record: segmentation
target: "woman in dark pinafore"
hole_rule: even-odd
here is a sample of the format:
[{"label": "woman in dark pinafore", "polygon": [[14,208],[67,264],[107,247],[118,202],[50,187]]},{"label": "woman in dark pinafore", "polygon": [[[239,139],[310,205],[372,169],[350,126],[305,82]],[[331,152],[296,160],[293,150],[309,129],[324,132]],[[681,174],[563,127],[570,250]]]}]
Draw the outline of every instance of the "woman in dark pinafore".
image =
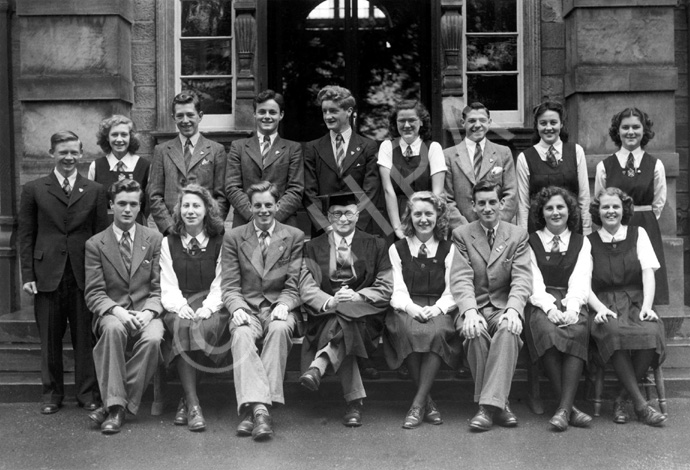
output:
[{"label": "woman in dark pinafore", "polygon": [[417,391],[402,427],[408,429],[418,427],[424,421],[434,424],[442,424],[441,415],[430,395],[430,391],[442,361],[454,369],[460,360],[462,344],[454,326],[454,321],[457,310],[448,282],[454,251],[453,241],[446,240],[448,225],[447,207],[443,199],[427,191],[414,193],[406,204],[402,225],[406,238],[399,240],[389,248],[394,286],[390,309],[385,318],[384,353],[390,369],[397,369],[405,362],[417,387]]},{"label": "woman in dark pinafore", "polygon": [[589,332],[589,314],[586,306],[589,297],[592,265],[590,243],[586,237],[575,232],[580,220],[579,208],[573,195],[563,188],[551,186],[541,190],[532,201],[531,216],[537,231],[531,234],[529,239],[533,281],[533,287],[528,306],[525,311],[526,323],[525,333],[532,361],[536,362],[540,359],[554,390],[559,397],[559,405],[549,424],[557,431],[565,431],[569,424],[578,427],[585,427],[592,421],[591,417],[573,405],[583,367],[588,358]]},{"label": "woman in dark pinafore", "polygon": [[658,221],[664,208],[667,194],[666,176],[663,163],[643,150],[655,134],[652,129],[653,123],[646,113],[636,108],[627,108],[613,116],[609,130],[610,137],[619,148],[617,152],[597,164],[595,182],[595,194],[605,187],[618,187],[634,200],[634,214],[629,224],[645,228],[661,267],[655,272],[656,288],[654,305],[669,305],[669,289],[661,234]]},{"label": "woman in dark pinafore", "polygon": [[661,425],[667,417],[646,402],[638,384],[649,368],[662,363],[665,356],[665,337],[663,323],[652,309],[655,289],[654,271],[658,269],[659,265],[645,228],[627,224],[633,216],[633,199],[618,188],[608,187],[597,194],[591,206],[593,222],[603,227],[589,236],[592,247],[593,270],[592,275],[592,289],[589,300],[590,309],[596,313],[591,330],[591,335],[596,345],[595,359],[601,366],[610,360],[623,387],[614,404],[614,422],[622,424],[630,420],[625,402],[628,396],[632,399],[635,411],[640,421],[651,426]]},{"label": "woman in dark pinafore", "polygon": [[190,431],[203,431],[206,426],[197,395],[197,370],[222,360],[230,347],[219,346],[223,333],[227,331],[229,315],[222,302],[221,285],[221,249],[223,242],[223,224],[217,204],[207,189],[192,183],[181,190],[173,215],[174,224],[172,233],[163,240],[161,247],[161,302],[167,313],[163,319],[167,329],[172,335],[171,351],[166,359],[168,364],[175,363],[185,395],[180,401],[174,421],[175,425],[186,425]]}]

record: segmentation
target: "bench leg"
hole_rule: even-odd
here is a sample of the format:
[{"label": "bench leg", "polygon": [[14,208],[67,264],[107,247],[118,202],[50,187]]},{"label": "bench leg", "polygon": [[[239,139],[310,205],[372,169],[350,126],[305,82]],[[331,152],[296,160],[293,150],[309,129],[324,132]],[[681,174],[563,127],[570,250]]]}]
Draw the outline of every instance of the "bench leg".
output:
[{"label": "bench leg", "polygon": [[599,417],[601,413],[601,408],[603,391],[604,383],[604,367],[597,366],[595,374],[594,393],[593,404],[594,402],[594,416]]},{"label": "bench leg", "polygon": [[667,407],[664,378],[662,368],[663,367],[659,366],[654,370],[655,381],[659,404],[660,412],[666,416],[667,416]]},{"label": "bench leg", "polygon": [[528,367],[528,386],[529,390],[527,404],[531,411],[535,414],[540,415],[544,414],[544,409],[543,402],[540,395],[539,368],[534,363],[530,363]]},{"label": "bench leg", "polygon": [[165,381],[165,375],[166,371],[164,365],[160,365],[157,369],[153,377],[154,397],[151,407],[151,415],[155,416],[159,416],[163,414],[164,405],[165,399],[164,395]]}]

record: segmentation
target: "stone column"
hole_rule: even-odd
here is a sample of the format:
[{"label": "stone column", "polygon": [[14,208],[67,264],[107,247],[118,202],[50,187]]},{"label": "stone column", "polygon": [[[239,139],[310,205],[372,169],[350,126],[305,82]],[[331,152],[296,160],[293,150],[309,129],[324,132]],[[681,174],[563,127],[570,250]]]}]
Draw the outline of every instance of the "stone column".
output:
[{"label": "stone column", "polygon": [[580,144],[588,156],[588,171],[593,185],[596,164],[617,150],[607,133],[613,114],[629,106],[635,106],[647,112],[654,122],[655,137],[646,149],[663,162],[666,170],[668,189],[668,199],[660,220],[664,243],[672,307],[683,306],[683,257],[682,240],[676,236],[676,181],[679,175],[678,155],[675,150],[676,136],[674,93],[677,87],[678,73],[674,63],[674,10],[677,0],[564,0],[564,14],[566,30],[566,68],[565,93],[571,140]]},{"label": "stone column", "polygon": [[234,29],[237,60],[237,91],[235,101],[235,129],[253,129],[255,125],[253,118],[253,100],[256,93],[256,71],[257,65],[255,59],[257,55],[257,6],[255,0],[234,1],[236,15]]}]

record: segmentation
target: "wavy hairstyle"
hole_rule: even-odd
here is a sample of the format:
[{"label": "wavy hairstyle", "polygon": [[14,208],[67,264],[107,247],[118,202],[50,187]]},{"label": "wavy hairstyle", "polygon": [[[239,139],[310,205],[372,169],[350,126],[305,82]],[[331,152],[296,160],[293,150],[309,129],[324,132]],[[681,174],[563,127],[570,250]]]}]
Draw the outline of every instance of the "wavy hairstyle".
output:
[{"label": "wavy hairstyle", "polygon": [[576,231],[579,227],[581,216],[580,209],[576,198],[567,190],[563,188],[554,186],[550,186],[541,189],[532,199],[530,210],[530,216],[537,230],[541,230],[547,225],[543,213],[543,209],[550,199],[556,196],[561,196],[565,202],[568,210],[568,215],[567,226],[569,230]]},{"label": "wavy hairstyle", "polygon": [[317,99],[319,106],[325,101],[332,101],[340,108],[346,110],[350,108],[356,109],[356,101],[349,90],[343,87],[332,85],[325,87],[318,92]]},{"label": "wavy hairstyle", "polygon": [[421,125],[419,131],[419,135],[423,141],[431,139],[431,131],[430,114],[425,106],[418,100],[404,100],[396,103],[389,117],[389,132],[393,138],[401,137],[398,130],[397,117],[399,112],[405,110],[414,110],[421,122]]},{"label": "wavy hairstyle", "polygon": [[197,184],[189,184],[181,189],[178,195],[178,198],[173,210],[173,225],[170,232],[180,236],[185,233],[185,225],[181,213],[181,207],[182,199],[185,195],[189,194],[197,196],[203,201],[206,209],[206,214],[204,218],[204,229],[209,237],[213,237],[224,232],[224,227],[217,201],[212,197],[210,192],[204,187]]},{"label": "wavy hairstyle", "polygon": [[437,216],[436,224],[434,228],[434,235],[437,240],[443,240],[446,238],[449,226],[449,216],[447,206],[444,199],[429,191],[420,191],[412,194],[408,201],[403,215],[401,221],[401,227],[405,236],[411,236],[415,234],[415,230],[411,219],[412,207],[414,203],[420,201],[430,203],[435,209]]},{"label": "wavy hairstyle", "polygon": [[116,115],[103,119],[99,124],[99,128],[96,135],[97,139],[97,143],[102,150],[108,155],[112,150],[109,140],[109,134],[112,128],[117,125],[126,125],[129,127],[130,137],[130,142],[127,150],[132,155],[140,148],[140,141],[137,134],[134,129],[134,124],[132,120],[124,115]]},{"label": "wavy hairstyle", "polygon": [[537,122],[538,124],[539,117],[548,111],[553,111],[558,114],[562,125],[560,131],[559,136],[562,142],[568,142],[568,133],[566,129],[566,114],[564,106],[560,103],[555,101],[545,101],[535,107],[533,113],[533,130],[532,145],[536,144],[542,139],[539,135]]},{"label": "wavy hairstyle", "polygon": [[617,187],[608,187],[600,190],[590,205],[590,214],[594,223],[600,226],[602,225],[600,214],[600,199],[605,195],[614,196],[618,196],[622,203],[623,209],[622,222],[621,220],[622,225],[627,225],[634,213],[634,203],[632,197]]},{"label": "wavy hairstyle", "polygon": [[650,140],[654,138],[655,132],[652,130],[653,122],[647,113],[635,107],[628,107],[613,116],[611,120],[611,125],[608,132],[610,137],[617,147],[622,147],[622,143],[619,130],[623,119],[630,117],[637,117],[640,121],[643,127],[643,136],[641,142],[641,147],[644,148]]}]

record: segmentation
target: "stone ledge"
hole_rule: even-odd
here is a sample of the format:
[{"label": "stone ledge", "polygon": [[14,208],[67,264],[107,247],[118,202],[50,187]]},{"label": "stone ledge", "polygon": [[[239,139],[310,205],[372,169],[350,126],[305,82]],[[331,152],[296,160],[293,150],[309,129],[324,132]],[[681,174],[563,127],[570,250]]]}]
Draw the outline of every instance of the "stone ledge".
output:
[{"label": "stone ledge", "polygon": [[637,66],[578,66],[571,70],[567,70],[565,76],[565,97],[576,93],[589,92],[617,92],[624,90],[629,92],[656,91],[675,91],[678,87],[678,68],[673,66],[650,66],[642,67]]},{"label": "stone ledge", "polygon": [[581,8],[629,8],[652,7],[676,7],[678,4],[677,0],[563,0],[563,16],[564,18],[570,14],[574,9]]},{"label": "stone ledge", "polygon": [[20,101],[67,101],[72,100],[76,101],[93,100],[121,100],[131,104],[134,102],[134,93],[132,81],[121,76],[84,76],[68,77],[62,76],[58,77],[43,76],[39,77],[28,77],[20,78],[17,83],[17,96]]},{"label": "stone ledge", "polygon": [[62,0],[58,1],[54,0],[22,0],[17,3],[16,11],[18,16],[82,16],[115,15],[120,16],[129,22],[133,24],[134,14],[134,8],[131,0]]}]

